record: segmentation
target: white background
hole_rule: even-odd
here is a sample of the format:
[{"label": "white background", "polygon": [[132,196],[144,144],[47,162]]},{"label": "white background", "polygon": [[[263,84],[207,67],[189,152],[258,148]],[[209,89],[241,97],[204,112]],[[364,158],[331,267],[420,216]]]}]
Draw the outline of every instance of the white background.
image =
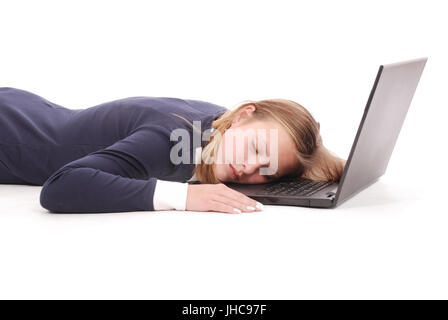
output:
[{"label": "white background", "polygon": [[246,99],[285,98],[295,100],[308,108],[320,123],[324,144],[342,157],[347,157],[379,65],[425,56],[429,58],[385,176],[376,184],[334,210],[267,206],[264,212],[237,215],[187,212],[144,212],[89,215],[60,215],[47,213],[38,203],[40,187],[0,185],[0,298],[98,298],[205,299],[422,298],[448,298],[448,282],[446,184],[446,88],[448,51],[446,45],[447,19],[442,1],[198,1],[1,1],[0,38],[0,85],[26,89],[67,108],[84,108],[127,96],[167,96],[205,100],[231,108]]}]

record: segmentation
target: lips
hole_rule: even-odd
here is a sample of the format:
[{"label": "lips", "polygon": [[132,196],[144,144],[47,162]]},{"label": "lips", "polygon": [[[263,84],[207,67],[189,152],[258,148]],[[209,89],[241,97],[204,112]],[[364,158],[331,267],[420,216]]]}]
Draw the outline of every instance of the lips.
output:
[{"label": "lips", "polygon": [[229,165],[229,166],[231,170],[232,177],[234,180],[238,180],[239,176],[237,172],[234,167],[230,164]]}]

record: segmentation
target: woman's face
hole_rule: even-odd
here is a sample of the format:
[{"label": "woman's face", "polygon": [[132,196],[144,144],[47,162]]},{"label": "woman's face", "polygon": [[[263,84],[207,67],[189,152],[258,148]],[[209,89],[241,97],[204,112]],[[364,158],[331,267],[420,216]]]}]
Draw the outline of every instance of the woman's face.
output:
[{"label": "woman's face", "polygon": [[230,128],[226,130],[219,146],[215,164],[215,174],[218,180],[222,182],[233,182],[247,184],[265,183],[276,179],[282,176],[292,173],[297,170],[299,164],[295,153],[296,147],[292,139],[280,123],[274,120],[260,120],[253,118],[253,112],[255,108],[252,104],[244,108],[235,119]]}]

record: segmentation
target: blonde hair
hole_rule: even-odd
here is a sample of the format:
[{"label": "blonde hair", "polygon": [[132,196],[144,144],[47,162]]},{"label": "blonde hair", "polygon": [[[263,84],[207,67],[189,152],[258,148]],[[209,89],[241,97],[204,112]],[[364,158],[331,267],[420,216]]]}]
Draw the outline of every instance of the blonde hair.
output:
[{"label": "blonde hair", "polygon": [[235,116],[245,107],[249,105],[255,106],[255,110],[253,116],[258,119],[273,119],[279,122],[291,137],[296,146],[295,153],[299,161],[299,167],[295,173],[289,176],[295,176],[318,181],[339,181],[343,171],[346,161],[340,158],[329,150],[323,145],[320,133],[320,125],[304,107],[294,101],[283,99],[268,99],[264,100],[254,101],[249,100],[243,103],[233,110],[228,110],[217,119],[213,121],[211,127],[220,132],[221,134],[212,135],[210,139],[203,149],[201,162],[196,165],[194,171],[198,180],[202,183],[220,183],[215,174],[215,163],[209,159],[216,154],[224,133],[230,127]]}]

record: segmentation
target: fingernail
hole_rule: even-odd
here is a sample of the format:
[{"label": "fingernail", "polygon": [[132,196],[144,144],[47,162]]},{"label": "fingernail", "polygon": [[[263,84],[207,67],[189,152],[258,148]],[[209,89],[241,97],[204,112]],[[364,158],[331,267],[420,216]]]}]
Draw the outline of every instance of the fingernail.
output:
[{"label": "fingernail", "polygon": [[232,209],[238,213],[242,213],[240,212],[242,211],[236,208]]},{"label": "fingernail", "polygon": [[250,210],[255,210],[255,208],[251,206],[247,206],[247,209]]},{"label": "fingernail", "polygon": [[264,209],[264,205],[262,203],[258,202],[257,202],[256,206],[258,209],[263,210]]}]

